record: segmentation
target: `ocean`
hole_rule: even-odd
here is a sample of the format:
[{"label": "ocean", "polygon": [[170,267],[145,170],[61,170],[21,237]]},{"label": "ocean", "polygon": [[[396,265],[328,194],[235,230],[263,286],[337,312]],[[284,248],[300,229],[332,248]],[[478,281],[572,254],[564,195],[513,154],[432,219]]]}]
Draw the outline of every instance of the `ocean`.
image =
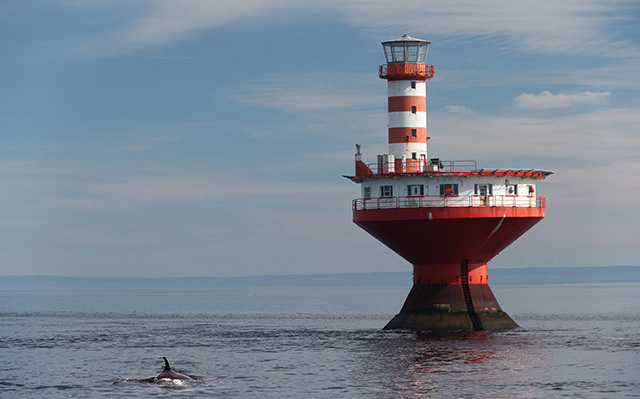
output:
[{"label": "ocean", "polygon": [[[163,397],[212,398],[640,398],[640,284],[492,286],[501,305],[522,328],[501,332],[419,333],[380,330],[401,308],[410,287],[406,286],[225,287],[132,285],[89,285],[61,287],[34,286],[0,287],[0,397],[5,398],[140,398]],[[166,356],[175,370],[200,378],[180,384],[144,382],[163,370],[162,356]]]}]

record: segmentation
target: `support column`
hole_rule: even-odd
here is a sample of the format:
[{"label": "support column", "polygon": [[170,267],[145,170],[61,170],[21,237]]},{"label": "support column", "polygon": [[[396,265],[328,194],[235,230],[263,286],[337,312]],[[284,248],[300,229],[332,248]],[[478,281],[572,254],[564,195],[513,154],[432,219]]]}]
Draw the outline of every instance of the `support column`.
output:
[{"label": "support column", "polygon": [[[465,259],[464,268],[460,264],[432,265],[414,265],[414,284],[400,312],[383,329],[404,329],[418,331],[468,330],[499,330],[517,328],[518,326],[500,307],[492,291],[487,283],[486,264],[472,263]],[[462,280],[466,280],[468,300],[466,300]],[[461,276],[462,269],[466,269],[466,276]],[[471,313],[469,307],[473,308]]]}]

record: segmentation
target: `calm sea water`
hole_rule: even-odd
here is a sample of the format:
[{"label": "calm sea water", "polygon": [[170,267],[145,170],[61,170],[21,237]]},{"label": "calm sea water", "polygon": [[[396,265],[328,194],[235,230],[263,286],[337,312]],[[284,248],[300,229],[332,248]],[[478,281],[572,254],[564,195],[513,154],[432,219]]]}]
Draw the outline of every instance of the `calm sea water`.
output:
[{"label": "calm sea water", "polygon": [[[640,397],[640,284],[614,285],[522,286],[497,286],[492,288],[504,308],[523,328],[505,332],[478,332],[447,334],[422,334],[380,331],[401,306],[410,287],[366,288],[265,288],[158,289],[0,290],[0,397],[82,398],[181,397],[239,398],[613,398]],[[162,356],[168,357],[174,369],[202,378],[182,385],[140,382],[162,371]]]}]

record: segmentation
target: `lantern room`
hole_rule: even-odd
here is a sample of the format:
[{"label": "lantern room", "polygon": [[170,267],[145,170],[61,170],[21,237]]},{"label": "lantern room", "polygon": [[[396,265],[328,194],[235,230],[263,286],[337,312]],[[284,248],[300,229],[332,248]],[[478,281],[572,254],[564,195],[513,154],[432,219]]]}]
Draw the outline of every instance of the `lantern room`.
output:
[{"label": "lantern room", "polygon": [[432,78],[434,75],[433,65],[426,64],[426,58],[430,42],[405,35],[400,38],[382,42],[387,63],[380,66],[379,73],[380,78],[391,80],[402,80],[406,79],[415,80],[424,80]]},{"label": "lantern room", "polygon": [[423,40],[414,38],[404,34],[401,38],[382,42],[386,58],[388,64],[397,63],[425,63],[430,42]]}]

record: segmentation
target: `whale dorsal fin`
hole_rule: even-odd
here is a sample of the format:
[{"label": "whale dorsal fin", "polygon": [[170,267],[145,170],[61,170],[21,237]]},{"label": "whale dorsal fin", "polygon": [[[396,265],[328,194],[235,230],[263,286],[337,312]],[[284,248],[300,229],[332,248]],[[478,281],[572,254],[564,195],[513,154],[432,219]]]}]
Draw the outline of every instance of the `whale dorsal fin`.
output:
[{"label": "whale dorsal fin", "polygon": [[164,371],[170,371],[171,369],[168,361],[166,357],[163,356],[163,358],[165,365]]}]

